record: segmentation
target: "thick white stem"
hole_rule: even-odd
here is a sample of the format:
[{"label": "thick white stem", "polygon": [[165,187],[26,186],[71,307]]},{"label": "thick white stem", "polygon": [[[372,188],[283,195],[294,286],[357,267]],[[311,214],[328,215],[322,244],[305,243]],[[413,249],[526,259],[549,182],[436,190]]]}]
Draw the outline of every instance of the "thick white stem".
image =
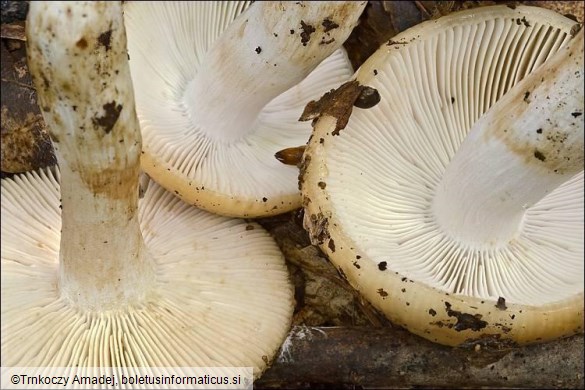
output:
[{"label": "thick white stem", "polygon": [[238,139],[250,130],[260,111],[269,101],[300,82],[322,61],[340,47],[350,34],[366,4],[354,1],[336,2],[330,1],[276,2],[255,2],[246,12],[236,19],[207,52],[196,78],[186,87],[185,100],[193,119],[208,136],[215,139],[230,140]]},{"label": "thick white stem", "polygon": [[37,88],[40,105],[54,144],[61,172],[62,224],[60,255],[60,283],[61,293],[80,307],[87,309],[113,308],[142,301],[154,279],[153,267],[146,254],[137,218],[138,184],[141,138],[135,108],[127,55],[121,3],[115,2],[32,2],[27,21],[27,41],[29,67]]},{"label": "thick white stem", "polygon": [[549,193],[583,169],[584,149],[583,34],[582,30],[561,50],[512,89],[483,116],[476,123],[450,163],[438,187],[433,204],[433,211],[437,221],[447,234],[473,244],[482,245],[489,244],[496,245],[505,244],[519,233],[525,211]]}]

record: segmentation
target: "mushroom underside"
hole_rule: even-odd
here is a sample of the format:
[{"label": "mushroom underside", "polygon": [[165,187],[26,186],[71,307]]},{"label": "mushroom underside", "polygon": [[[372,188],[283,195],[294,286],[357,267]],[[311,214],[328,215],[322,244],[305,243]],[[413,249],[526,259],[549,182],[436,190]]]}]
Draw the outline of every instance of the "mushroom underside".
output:
[{"label": "mushroom underside", "polygon": [[[305,145],[311,132],[310,125],[298,121],[304,104],[349,78],[353,72],[345,51],[341,48],[328,57],[298,84],[269,101],[250,124],[237,129],[227,128],[220,122],[212,129],[202,123],[193,112],[194,106],[209,107],[208,97],[192,93],[206,54],[247,4],[205,4],[201,10],[182,2],[156,6],[156,12],[143,5],[128,4],[125,16],[128,30],[130,61],[138,113],[144,140],[142,162],[143,169],[157,182],[187,202],[218,214],[242,217],[278,214],[300,207],[300,197],[297,186],[298,168],[280,162],[274,157],[275,153],[287,148]],[[225,90],[226,95],[242,95],[242,105],[257,98],[223,85],[216,87]],[[272,55],[267,47],[249,48],[252,58]],[[244,110],[235,103],[224,109],[226,119]],[[286,31],[287,35],[296,37],[303,32],[291,19],[291,32]],[[270,68],[286,65],[287,52],[282,54]],[[221,7],[230,9],[220,21],[216,20]],[[172,45],[159,37],[175,37]],[[271,76],[272,69],[266,69],[264,79],[269,80]],[[282,39],[280,34],[269,34],[272,40]],[[184,25],[189,32],[169,27]],[[188,22],[198,18],[204,18],[202,23]],[[185,46],[198,48],[185,52]],[[297,42],[302,48],[300,35]],[[154,56],[160,60],[149,61]],[[318,39],[316,32],[312,39]]]},{"label": "mushroom underside", "polygon": [[2,366],[69,367],[210,367],[216,366],[253,367],[255,378],[262,373],[286,336],[291,319],[293,304],[292,292],[287,270],[280,251],[268,234],[257,224],[213,215],[185,204],[152,181],[139,203],[139,219],[146,247],[155,264],[156,284],[145,301],[139,305],[103,311],[92,311],[74,306],[59,293],[59,252],[61,217],[58,171],[47,170],[29,173],[2,180]]},{"label": "mushroom underside", "polygon": [[[552,332],[558,336],[582,331],[583,269],[583,175],[582,171],[526,210],[514,236],[504,243],[462,241],[445,233],[437,223],[432,209],[433,198],[444,171],[474,123],[510,89],[548,59],[571,39],[575,22],[539,8],[502,6],[463,12],[418,26],[395,37],[370,58],[355,75],[360,84],[378,89],[381,102],[369,110],[354,109],[346,128],[334,132],[335,118],[320,118],[305,156],[301,181],[305,210],[305,222],[312,236],[354,286],[397,323],[433,340],[452,345],[489,333],[524,341],[544,340],[552,322],[566,322],[566,328]],[[543,324],[523,322],[523,314],[533,311]],[[455,312],[466,314],[473,324],[464,327]],[[463,334],[435,337],[435,329],[441,325],[442,332]],[[510,310],[501,313],[496,307],[499,301]],[[520,336],[516,323],[525,328],[526,337]],[[555,141],[557,133],[541,134]],[[582,107],[573,117],[578,122]],[[466,183],[461,183],[460,192],[466,191]],[[556,311],[565,313],[553,320]],[[445,318],[434,317],[440,312]]]}]

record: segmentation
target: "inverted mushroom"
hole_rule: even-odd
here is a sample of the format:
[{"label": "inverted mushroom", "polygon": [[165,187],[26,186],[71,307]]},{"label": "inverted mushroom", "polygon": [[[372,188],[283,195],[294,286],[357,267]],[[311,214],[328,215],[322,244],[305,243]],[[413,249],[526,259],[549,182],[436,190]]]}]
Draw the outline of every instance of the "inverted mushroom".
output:
[{"label": "inverted mushroom", "polygon": [[141,138],[134,105],[121,4],[117,2],[31,2],[27,23],[28,63],[38,91],[40,104],[54,143],[60,170],[29,173],[2,182],[2,309],[2,366],[41,367],[203,367],[208,366],[253,367],[256,378],[265,369],[289,330],[293,306],[292,290],[284,260],[275,243],[258,225],[214,215],[189,206],[151,181],[139,202],[138,183]]},{"label": "inverted mushroom", "polygon": [[304,158],[301,182],[305,208],[305,222],[313,237],[354,287],[398,324],[425,338],[451,346],[480,339],[505,340],[521,343],[549,340],[583,331],[583,34],[572,20],[540,8],[496,6],[470,10],[421,24],[399,35],[378,50],[356,73],[358,83],[377,89],[382,100],[371,109],[354,109],[346,128],[338,128],[339,120],[331,115],[320,115]]},{"label": "inverted mushroom", "polygon": [[249,2],[131,2],[125,5],[125,19],[128,31],[130,63],[136,98],[138,115],[144,140],[142,162],[143,169],[157,182],[187,202],[218,214],[242,217],[254,217],[281,213],[300,207],[296,167],[282,164],[273,156],[281,150],[305,144],[311,132],[310,126],[297,121],[305,103],[350,78],[353,72],[344,50],[337,50],[350,33],[367,2],[256,2],[236,18]]}]

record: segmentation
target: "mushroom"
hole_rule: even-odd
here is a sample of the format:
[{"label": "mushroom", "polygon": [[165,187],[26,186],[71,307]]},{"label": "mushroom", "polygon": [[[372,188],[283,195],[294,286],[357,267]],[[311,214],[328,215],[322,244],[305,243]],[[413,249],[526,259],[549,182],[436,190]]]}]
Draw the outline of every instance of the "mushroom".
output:
[{"label": "mushroom", "polygon": [[59,169],[29,173],[2,181],[2,309],[2,366],[37,367],[212,367],[253,367],[256,378],[265,369],[289,331],[293,308],[293,293],[284,259],[271,237],[257,224],[210,214],[192,207],[151,182],[139,201],[138,186],[141,138],[134,105],[121,2],[31,2],[27,23],[28,63],[39,94],[39,102],[57,153]]},{"label": "mushroom", "polygon": [[[522,6],[511,8],[504,5],[469,10],[426,22],[400,34],[379,49],[356,73],[354,84],[377,89],[381,102],[369,109],[355,109],[345,128],[339,128],[339,119],[322,108],[302,164],[301,183],[305,213],[305,223],[312,236],[351,284],[395,323],[427,339],[447,345],[471,344],[477,340],[522,343],[545,341],[583,331],[583,34],[573,21],[545,9]],[[335,92],[328,99],[338,103],[348,95]]]},{"label": "mushroom", "polygon": [[256,2],[237,17],[248,2],[222,2],[201,3],[181,2],[131,2],[125,5],[125,19],[128,35],[131,72],[135,89],[137,109],[144,141],[141,167],[157,182],[187,202],[218,214],[241,217],[254,217],[278,214],[300,207],[300,195],[297,185],[297,166],[285,165],[275,158],[275,154],[284,149],[305,145],[311,131],[310,126],[297,122],[304,104],[351,77],[353,72],[346,54],[342,49],[336,51],[351,32],[367,2]]}]

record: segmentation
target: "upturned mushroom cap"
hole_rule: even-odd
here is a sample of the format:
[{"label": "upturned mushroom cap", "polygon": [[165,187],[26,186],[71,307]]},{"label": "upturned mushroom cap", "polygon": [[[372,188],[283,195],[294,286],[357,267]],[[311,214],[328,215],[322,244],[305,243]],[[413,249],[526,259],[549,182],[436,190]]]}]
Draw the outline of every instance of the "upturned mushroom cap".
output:
[{"label": "upturned mushroom cap", "polygon": [[249,2],[131,2],[125,5],[125,19],[128,31],[130,63],[143,139],[142,167],[154,180],[187,202],[218,214],[242,217],[254,217],[281,213],[300,207],[300,194],[297,187],[298,167],[281,163],[273,156],[281,150],[305,144],[312,130],[308,124],[297,122],[305,103],[350,78],[353,72],[344,50],[339,49],[357,21],[365,2],[256,2],[238,17]]},{"label": "upturned mushroom cap", "polygon": [[94,367],[252,367],[257,378],[271,361],[288,332],[294,304],[293,293],[283,257],[273,239],[258,225],[214,215],[188,205],[151,181],[139,200],[139,172],[141,140],[134,104],[121,4],[117,2],[32,2],[27,19],[27,49],[29,65],[39,96],[39,102],[57,152],[59,172],[43,171],[2,180],[1,196],[2,331],[1,340],[2,366],[33,367],[66,367],[77,370]]},{"label": "upturned mushroom cap", "polygon": [[[378,50],[355,74],[359,84],[377,89],[382,100],[375,106],[367,109],[355,108],[346,128],[338,128],[339,118],[321,114],[305,154],[301,179],[306,224],[312,236],[352,285],[394,322],[430,340],[453,346],[480,339],[523,343],[547,340],[583,331],[583,65],[582,32],[572,39],[581,26],[557,14],[540,8],[496,6],[465,11],[422,24],[400,34]],[[333,101],[342,101],[344,96],[336,96]]]},{"label": "upturned mushroom cap", "polygon": [[[89,310],[82,305],[75,305],[63,294],[59,277],[61,228],[60,177],[58,171],[49,170],[29,173],[2,180],[1,198],[2,320],[2,366],[29,367],[253,367],[255,378],[263,372],[285,338],[290,324],[293,306],[292,289],[283,257],[274,241],[264,229],[255,223],[214,215],[186,204],[151,181],[138,205],[138,218],[145,245],[154,262],[156,281],[146,288],[149,294],[141,304],[123,305],[107,310]],[[109,251],[106,243],[103,250]]]}]

